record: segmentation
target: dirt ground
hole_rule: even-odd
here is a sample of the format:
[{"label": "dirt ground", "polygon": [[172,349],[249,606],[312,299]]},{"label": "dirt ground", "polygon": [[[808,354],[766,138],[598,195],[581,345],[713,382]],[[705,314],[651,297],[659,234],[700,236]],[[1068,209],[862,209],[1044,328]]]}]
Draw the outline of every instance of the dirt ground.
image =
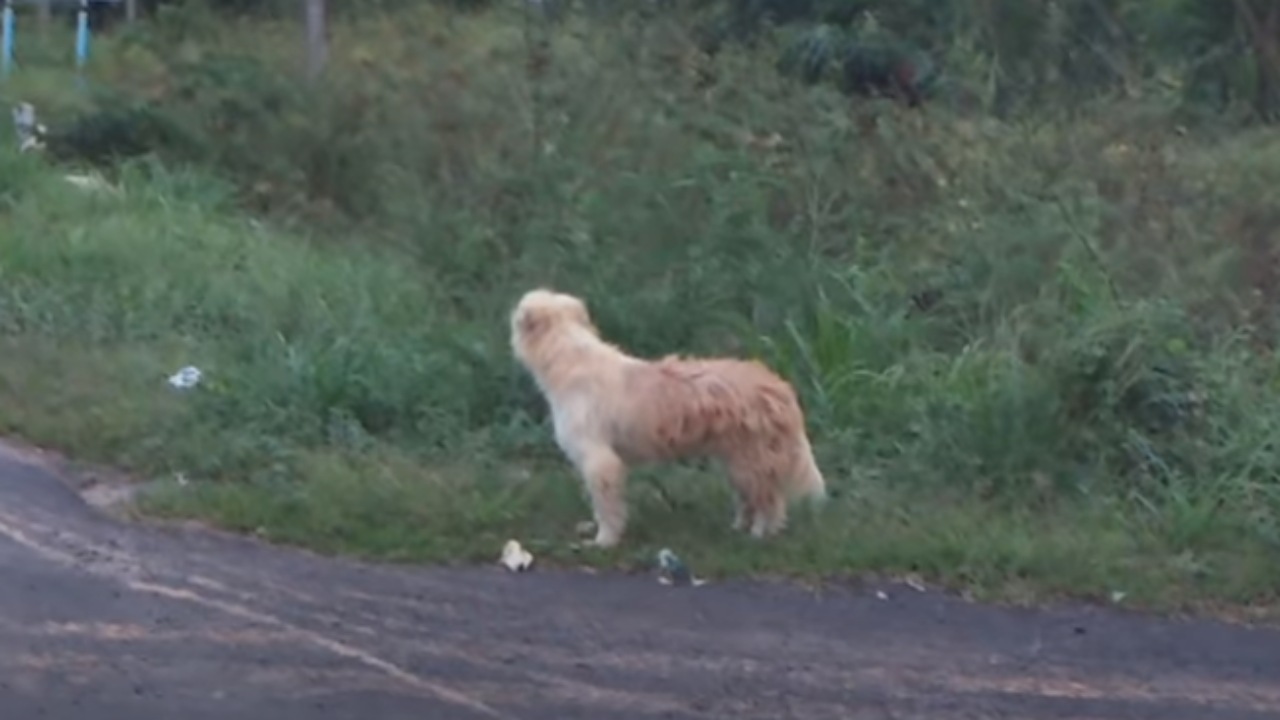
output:
[{"label": "dirt ground", "polygon": [[1280,631],[1213,622],[1158,619],[1112,609],[1072,607],[1032,611],[975,605],[949,596],[895,586],[813,589],[746,581],[674,589],[647,577],[539,570],[516,575],[499,568],[447,569],[379,566],[317,556],[194,527],[162,527],[124,522],[98,510],[49,464],[25,451],[0,451],[0,718],[68,720],[203,718],[254,720],[349,718],[520,718],[532,720],[690,718],[1062,719],[1245,720],[1280,717]]}]

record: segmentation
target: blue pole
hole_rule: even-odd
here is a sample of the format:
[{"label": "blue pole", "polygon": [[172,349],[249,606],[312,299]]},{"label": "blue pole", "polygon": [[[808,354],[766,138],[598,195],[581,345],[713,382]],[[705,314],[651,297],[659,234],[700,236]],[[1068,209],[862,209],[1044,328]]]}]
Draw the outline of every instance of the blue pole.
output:
[{"label": "blue pole", "polygon": [[5,0],[2,15],[2,36],[0,36],[0,70],[0,77],[7,77],[10,73],[13,62],[15,31],[15,18],[11,0]]},{"label": "blue pole", "polygon": [[80,7],[77,19],[76,56],[77,70],[82,71],[87,60],[89,52],[89,43],[88,0],[80,0]]}]

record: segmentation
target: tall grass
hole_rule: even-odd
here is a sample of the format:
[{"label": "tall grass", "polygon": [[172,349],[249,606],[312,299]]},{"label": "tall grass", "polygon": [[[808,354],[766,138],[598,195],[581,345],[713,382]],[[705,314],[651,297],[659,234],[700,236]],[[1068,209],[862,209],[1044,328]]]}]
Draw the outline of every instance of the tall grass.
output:
[{"label": "tall grass", "polygon": [[[585,508],[550,440],[542,402],[508,356],[505,314],[521,290],[548,283],[586,297],[605,335],[642,355],[679,351],[757,355],[779,368],[800,389],[822,463],[841,500],[772,547],[751,546],[705,518],[728,507],[722,491],[693,470],[654,486],[657,472],[638,475],[635,549],[680,542],[713,571],[911,571],[983,587],[1032,587],[1103,594],[1126,582],[1141,598],[1263,600],[1273,596],[1280,497],[1274,441],[1280,418],[1268,307],[1274,290],[1269,241],[1280,138],[1262,129],[1222,137],[1178,127],[1162,107],[1105,102],[1066,116],[999,121],[932,108],[920,114],[787,84],[762,56],[728,50],[714,60],[698,54],[678,24],[570,20],[552,28],[512,14],[454,15],[425,7],[338,24],[333,66],[319,89],[298,84],[292,24],[227,25],[188,15],[100,45],[94,97],[73,97],[41,75],[18,76],[12,89],[48,109],[57,158],[99,158],[140,146],[147,155],[106,165],[124,189],[118,196],[72,193],[43,160],[0,152],[0,427],[156,475],[181,474],[198,482],[166,492],[152,509],[196,515],[329,549],[411,558],[487,557],[509,533],[556,557]],[[188,395],[168,392],[162,374],[190,362],[206,368],[208,383]]]}]

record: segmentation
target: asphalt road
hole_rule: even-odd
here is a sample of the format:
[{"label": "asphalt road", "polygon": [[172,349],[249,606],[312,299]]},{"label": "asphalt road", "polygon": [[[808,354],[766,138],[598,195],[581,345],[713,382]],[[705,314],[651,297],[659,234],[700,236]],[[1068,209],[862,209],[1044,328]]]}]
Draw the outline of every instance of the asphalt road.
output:
[{"label": "asphalt road", "polygon": [[129,525],[92,508],[72,486],[30,455],[0,449],[0,718],[67,720],[213,720],[432,719],[519,718],[532,720],[698,718],[940,719],[944,718],[1222,720],[1280,719],[1280,632],[1210,622],[1159,620],[1114,610],[1079,608],[1034,611],[979,606],[946,596],[902,587],[808,590],[777,584],[734,582],[672,589],[648,577],[541,571],[516,575],[496,567],[460,570],[377,566],[324,558],[201,529]]}]

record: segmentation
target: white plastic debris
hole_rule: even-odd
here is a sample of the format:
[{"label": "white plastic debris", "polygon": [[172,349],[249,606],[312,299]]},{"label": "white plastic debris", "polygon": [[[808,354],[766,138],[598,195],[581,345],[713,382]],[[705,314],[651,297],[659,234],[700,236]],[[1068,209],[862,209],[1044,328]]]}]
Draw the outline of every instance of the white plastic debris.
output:
[{"label": "white plastic debris", "polygon": [[875,594],[877,598],[882,601],[888,601],[889,597],[887,593],[882,590],[877,590]]},{"label": "white plastic debris", "polygon": [[168,378],[168,383],[173,387],[177,389],[184,390],[193,388],[199,384],[202,378],[202,374],[200,370],[193,366],[188,366],[183,368]]},{"label": "white plastic debris", "polygon": [[118,188],[112,185],[102,177],[96,174],[69,174],[64,176],[64,180],[73,186],[85,191],[92,192],[102,191],[114,194],[118,192]]},{"label": "white plastic debris", "polygon": [[685,563],[668,548],[662,548],[657,555],[660,572],[659,581],[663,585],[697,587],[706,584],[705,580],[694,577],[692,573]]},{"label": "white plastic debris", "polygon": [[513,572],[521,572],[530,568],[533,562],[533,556],[521,546],[519,542],[511,538],[504,546],[501,556],[500,561],[507,569]]},{"label": "white plastic debris", "polygon": [[14,106],[12,113],[13,121],[18,140],[18,145],[20,152],[26,152],[34,150],[40,150],[44,148],[44,138],[47,133],[45,126],[38,122],[34,106],[26,102],[21,102]]}]

